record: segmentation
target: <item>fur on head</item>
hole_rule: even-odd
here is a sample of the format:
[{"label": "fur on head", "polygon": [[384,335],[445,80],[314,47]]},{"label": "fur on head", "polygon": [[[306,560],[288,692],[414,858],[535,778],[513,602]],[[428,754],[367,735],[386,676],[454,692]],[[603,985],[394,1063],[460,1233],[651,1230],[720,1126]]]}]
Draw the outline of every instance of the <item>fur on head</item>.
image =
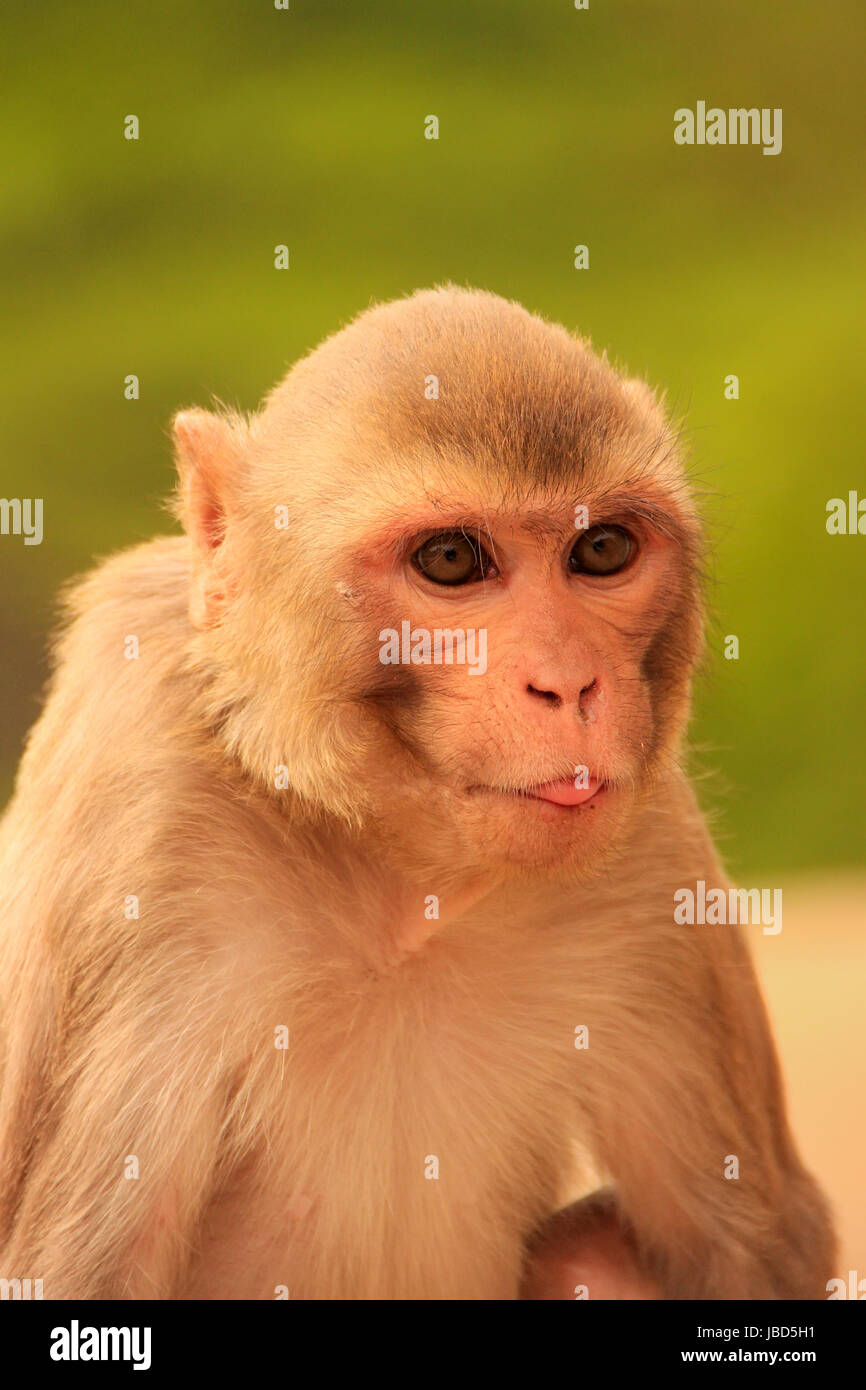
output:
[{"label": "fur on head", "polygon": [[[295,365],[250,419],[228,412],[182,411],[173,422],[179,474],[177,508],[192,549],[192,659],[207,670],[208,714],[230,754],[262,788],[273,788],[276,768],[287,768],[295,816],[334,816],[357,827],[376,826],[393,841],[439,839],[450,859],[577,867],[611,838],[677,751],[688,707],[690,673],[700,647],[699,526],[680,460],[677,435],[648,386],[619,374],[588,342],[493,294],[447,286],[369,309]],[[577,536],[577,507],[588,509],[589,524],[619,520],[640,534],[640,561],[631,575],[567,586],[560,560]],[[502,567],[499,578],[462,589],[431,590],[412,568],[411,548],[440,527],[472,535]],[[410,628],[485,629],[489,664],[482,675],[457,665],[382,665],[380,633]],[[522,789],[569,774],[580,763],[615,790],[606,807],[558,818],[549,806],[531,821]],[[592,719],[582,718],[578,705],[590,681],[600,697]],[[561,693],[567,713],[549,707]]]}]

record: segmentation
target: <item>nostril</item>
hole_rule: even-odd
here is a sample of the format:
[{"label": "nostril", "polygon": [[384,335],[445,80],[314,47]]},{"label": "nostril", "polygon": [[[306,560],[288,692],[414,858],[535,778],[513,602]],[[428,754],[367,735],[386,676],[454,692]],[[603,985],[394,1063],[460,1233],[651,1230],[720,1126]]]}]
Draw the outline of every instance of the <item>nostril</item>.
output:
[{"label": "nostril", "polygon": [[597,680],[593,680],[581,689],[578,701],[578,707],[579,713],[584,722],[589,723],[594,721],[597,715],[596,706],[600,699],[600,693]]},{"label": "nostril", "polygon": [[527,685],[527,693],[538,697],[554,707],[559,707],[562,703],[562,699],[555,691],[543,690],[536,689],[531,683]]}]

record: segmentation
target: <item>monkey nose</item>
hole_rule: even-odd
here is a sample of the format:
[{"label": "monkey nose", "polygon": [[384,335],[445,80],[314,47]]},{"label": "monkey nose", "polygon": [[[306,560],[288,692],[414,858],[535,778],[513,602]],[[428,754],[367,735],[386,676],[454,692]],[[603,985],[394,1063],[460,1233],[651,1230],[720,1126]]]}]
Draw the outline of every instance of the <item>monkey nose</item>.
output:
[{"label": "monkey nose", "polygon": [[526,685],[526,693],[536,702],[541,701],[553,710],[558,710],[571,703],[575,705],[582,722],[593,722],[597,715],[596,707],[600,697],[600,689],[597,678],[593,678],[580,687],[575,698],[570,699],[558,690],[542,688],[530,682]]},{"label": "monkey nose", "polygon": [[538,689],[533,684],[529,683],[526,688],[528,694],[541,700],[555,708],[561,707],[563,703],[563,697],[555,691]]}]

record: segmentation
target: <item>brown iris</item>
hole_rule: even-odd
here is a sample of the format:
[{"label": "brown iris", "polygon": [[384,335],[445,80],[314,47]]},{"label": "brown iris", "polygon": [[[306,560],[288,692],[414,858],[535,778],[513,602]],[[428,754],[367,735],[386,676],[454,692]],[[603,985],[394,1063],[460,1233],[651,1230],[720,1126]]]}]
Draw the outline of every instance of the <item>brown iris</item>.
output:
[{"label": "brown iris", "polygon": [[449,532],[435,535],[423,544],[412,556],[412,564],[432,583],[449,586],[471,583],[485,578],[493,569],[493,562],[477,541],[463,532]]},{"label": "brown iris", "polygon": [[570,572],[596,576],[607,576],[619,572],[626,566],[636,550],[635,542],[629,532],[619,525],[599,524],[588,528],[575,543],[569,557],[568,565]]}]

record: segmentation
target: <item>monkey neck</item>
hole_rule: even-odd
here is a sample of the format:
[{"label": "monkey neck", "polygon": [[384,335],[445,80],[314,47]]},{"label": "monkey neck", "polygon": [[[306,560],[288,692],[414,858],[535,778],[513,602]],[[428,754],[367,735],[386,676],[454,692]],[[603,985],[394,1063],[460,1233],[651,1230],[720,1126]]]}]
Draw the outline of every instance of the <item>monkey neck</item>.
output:
[{"label": "monkey neck", "polygon": [[289,830],[288,854],[310,878],[303,899],[313,902],[320,898],[324,873],[338,890],[332,901],[318,903],[318,912],[336,955],[349,952],[378,972],[443,944],[490,936],[504,951],[549,920],[568,920],[576,930],[600,917],[630,916],[638,899],[654,885],[664,894],[668,885],[687,882],[715,857],[692,792],[680,770],[673,767],[636,801],[634,814],[621,838],[583,874],[565,878],[544,870],[496,870],[463,857],[441,857],[419,864],[416,849],[376,830],[353,830],[335,818]]},{"label": "monkey neck", "polygon": [[368,828],[357,832],[334,818],[324,823],[289,832],[290,842],[295,834],[302,833],[304,849],[297,859],[312,866],[311,890],[324,871],[342,887],[333,915],[333,930],[343,943],[358,948],[374,967],[394,964],[421,951],[431,940],[477,919],[479,914],[491,912],[505,887],[501,876],[474,864],[456,861],[447,866],[420,866],[415,855],[388,836],[371,835]]}]

